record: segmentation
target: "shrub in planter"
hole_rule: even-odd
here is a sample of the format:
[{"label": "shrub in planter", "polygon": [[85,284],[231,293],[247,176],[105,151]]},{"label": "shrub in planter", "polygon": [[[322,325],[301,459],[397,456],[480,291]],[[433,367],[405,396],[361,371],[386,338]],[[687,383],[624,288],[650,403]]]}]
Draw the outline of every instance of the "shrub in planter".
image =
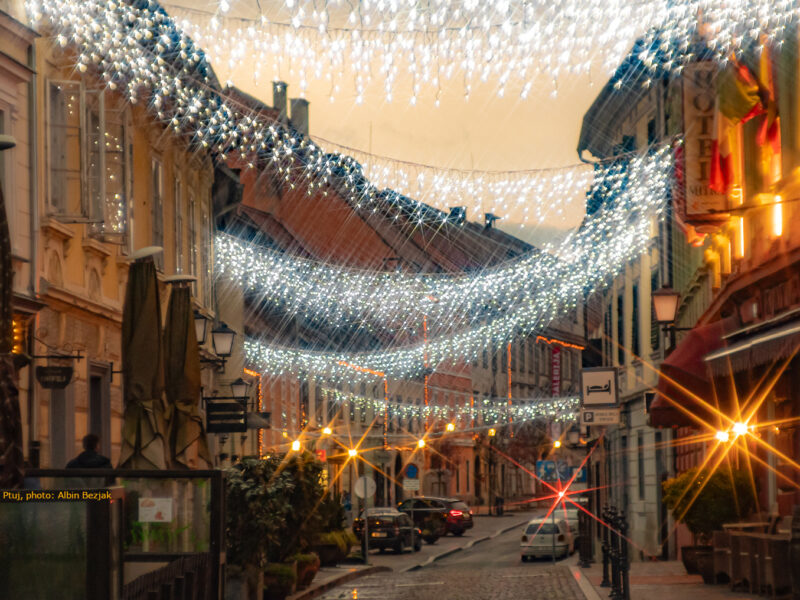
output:
[{"label": "shrub in planter", "polygon": [[751,513],[756,505],[757,488],[755,491],[746,471],[724,468],[712,471],[692,469],[662,483],[663,501],[676,520],[685,524],[694,537],[696,546],[681,547],[681,552],[687,572],[699,572],[707,584],[713,582],[713,566],[711,540],[714,531],[721,530],[724,523],[735,522]]},{"label": "shrub in planter", "polygon": [[296,575],[294,567],[290,565],[270,563],[264,568],[264,585],[263,600],[284,600],[292,591],[296,581]]},{"label": "shrub in planter", "polygon": [[318,555],[314,553],[307,553],[303,554],[296,554],[289,559],[296,563],[297,577],[297,585],[298,589],[302,589],[310,585],[319,569],[321,564]]},{"label": "shrub in planter", "polygon": [[349,550],[343,538],[344,530],[340,531],[331,531],[320,534],[314,546],[314,552],[319,556],[322,566],[334,566],[346,557]]}]

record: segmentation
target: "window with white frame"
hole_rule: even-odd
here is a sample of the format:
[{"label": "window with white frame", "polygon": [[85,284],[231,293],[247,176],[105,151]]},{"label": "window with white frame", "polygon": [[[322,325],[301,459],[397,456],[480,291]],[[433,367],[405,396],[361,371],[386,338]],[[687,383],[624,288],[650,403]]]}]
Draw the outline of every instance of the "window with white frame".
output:
[{"label": "window with white frame", "polygon": [[174,236],[175,258],[175,267],[177,273],[183,273],[184,269],[183,222],[183,210],[182,187],[181,179],[178,173],[174,180],[173,192],[174,206]]},{"label": "window with white frame", "polygon": [[211,224],[208,213],[205,209],[202,215],[202,228],[201,232],[202,238],[201,250],[202,264],[203,288],[203,299],[206,306],[211,306],[213,267],[211,259],[213,249],[211,239]]},{"label": "window with white frame", "polygon": [[[153,157],[151,165],[151,212],[152,234],[152,245],[164,248],[163,192],[163,167],[161,161]],[[156,254],[156,263],[159,268],[163,269],[163,253]]]},{"label": "window with white frame", "polygon": [[81,180],[82,166],[81,135],[83,99],[83,90],[80,82],[64,81],[49,81],[47,89],[47,146],[48,168],[48,197],[50,210],[60,216],[87,217],[82,197]]},{"label": "window with white frame", "polygon": [[[194,195],[190,190],[188,200],[188,213],[187,217],[188,223],[189,268],[189,274],[193,276],[197,276],[197,250],[196,227],[196,211]],[[193,283],[193,295],[197,296],[198,291],[196,283]]]}]

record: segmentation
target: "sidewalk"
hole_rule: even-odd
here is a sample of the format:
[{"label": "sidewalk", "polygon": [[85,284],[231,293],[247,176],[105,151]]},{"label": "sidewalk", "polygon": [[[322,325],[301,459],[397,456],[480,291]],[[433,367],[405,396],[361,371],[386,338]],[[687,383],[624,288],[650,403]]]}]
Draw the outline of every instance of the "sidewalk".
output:
[{"label": "sidewalk", "polygon": [[[687,598],[703,600],[747,600],[757,598],[757,596],[741,592],[732,592],[727,584],[705,585],[700,575],[687,575],[682,563],[678,561],[656,561],[652,562],[631,562],[630,578],[631,600],[672,600],[676,598]],[[605,600],[609,597],[610,588],[600,586],[602,579],[602,561],[586,569],[571,567],[574,576],[588,600]]]},{"label": "sidewalk", "polygon": [[441,538],[434,544],[423,544],[420,552],[405,551],[401,556],[390,552],[380,554],[376,551],[371,551],[369,557],[369,565],[345,564],[334,567],[320,569],[310,587],[291,596],[286,600],[309,600],[318,596],[332,588],[352,580],[382,571],[391,571],[404,572],[425,567],[440,559],[517,528],[522,528],[525,523],[533,517],[533,512],[506,513],[503,517],[475,516],[474,527],[460,537],[448,536]]}]

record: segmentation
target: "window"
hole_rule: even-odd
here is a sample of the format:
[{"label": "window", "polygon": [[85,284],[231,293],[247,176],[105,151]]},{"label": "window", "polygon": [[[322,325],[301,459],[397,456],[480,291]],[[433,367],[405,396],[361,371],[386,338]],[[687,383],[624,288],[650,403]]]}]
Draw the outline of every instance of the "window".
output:
[{"label": "window", "polygon": [[460,464],[457,464],[455,469],[456,473],[456,492],[460,494],[460,478],[461,468]]},{"label": "window", "polygon": [[640,344],[639,335],[640,331],[639,296],[639,285],[635,283],[632,287],[632,315],[631,326],[632,340],[631,349],[635,359],[636,358],[640,357]]},{"label": "window", "polygon": [[[653,309],[651,301],[650,312],[650,338],[651,348],[655,351],[659,349],[660,345],[660,328],[655,316],[655,312]],[[659,289],[659,275],[658,270],[654,269],[651,273],[651,293]]]},{"label": "window", "polygon": [[81,159],[81,138],[82,89],[80,83],[68,81],[60,82],[51,81],[48,85],[47,103],[48,127],[47,137],[49,200],[51,210],[58,215],[77,217],[85,216],[82,194],[81,181],[82,164]]},{"label": "window", "polygon": [[[193,276],[197,276],[197,249],[195,200],[193,195],[190,191],[188,206],[188,236],[189,258],[189,274]],[[193,295],[197,297],[198,289],[195,281],[192,285],[193,289]]]},{"label": "window", "polygon": [[211,257],[213,250],[211,239],[211,225],[208,213],[205,209],[202,216],[202,239],[201,250],[202,264],[203,286],[203,299],[206,306],[211,306],[213,272],[213,267]]},{"label": "window", "polygon": [[484,349],[482,353],[482,364],[483,368],[488,368],[488,353],[487,349]]},{"label": "window", "polygon": [[174,201],[174,234],[175,256],[176,273],[183,273],[184,267],[183,238],[183,215],[182,192],[181,178],[178,174],[175,178],[173,191]]},{"label": "window", "polygon": [[617,345],[618,365],[625,365],[625,335],[624,324],[625,320],[624,305],[624,293],[619,293],[617,300]]},{"label": "window", "polygon": [[656,126],[656,121],[654,117],[648,121],[647,126],[647,141],[648,145],[652,145],[657,141]]},{"label": "window", "polygon": [[[161,161],[154,158],[151,164],[151,210],[152,232],[152,245],[163,247],[164,243],[163,212],[163,170]],[[156,264],[158,268],[163,269],[163,253],[156,254]]]},{"label": "window", "polygon": [[637,446],[638,468],[638,492],[640,500],[644,500],[645,492],[645,478],[644,455],[644,443],[643,439],[644,435],[642,431],[637,431]]},{"label": "window", "polygon": [[470,489],[469,479],[470,467],[470,461],[466,459],[465,474],[465,480],[466,492],[469,493]]}]

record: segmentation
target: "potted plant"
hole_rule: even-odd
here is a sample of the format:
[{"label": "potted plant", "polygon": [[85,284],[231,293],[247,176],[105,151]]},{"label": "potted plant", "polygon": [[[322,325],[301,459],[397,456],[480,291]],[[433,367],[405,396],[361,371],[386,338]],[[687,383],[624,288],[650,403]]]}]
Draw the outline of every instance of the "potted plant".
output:
[{"label": "potted plant", "polygon": [[264,572],[264,583],[263,600],[283,600],[293,591],[296,580],[296,574],[293,565],[271,563],[266,565]]},{"label": "potted plant", "polygon": [[685,524],[693,536],[695,545],[682,547],[681,554],[687,573],[700,573],[705,583],[713,583],[713,548],[710,543],[714,531],[721,530],[724,523],[734,522],[751,513],[755,506],[757,491],[753,489],[749,478],[744,471],[727,468],[722,468],[711,471],[694,468],[662,483],[664,504],[670,509],[675,520]]},{"label": "potted plant", "polygon": [[296,563],[297,577],[297,589],[304,589],[310,585],[319,569],[321,564],[318,555],[313,553],[299,553],[290,558]]},{"label": "potted plant", "polygon": [[320,531],[316,536],[312,545],[312,549],[319,557],[322,566],[334,566],[346,558],[352,546],[358,544],[353,533],[345,528],[346,517],[340,496],[336,494],[329,494],[322,500],[317,511],[320,521]]}]

